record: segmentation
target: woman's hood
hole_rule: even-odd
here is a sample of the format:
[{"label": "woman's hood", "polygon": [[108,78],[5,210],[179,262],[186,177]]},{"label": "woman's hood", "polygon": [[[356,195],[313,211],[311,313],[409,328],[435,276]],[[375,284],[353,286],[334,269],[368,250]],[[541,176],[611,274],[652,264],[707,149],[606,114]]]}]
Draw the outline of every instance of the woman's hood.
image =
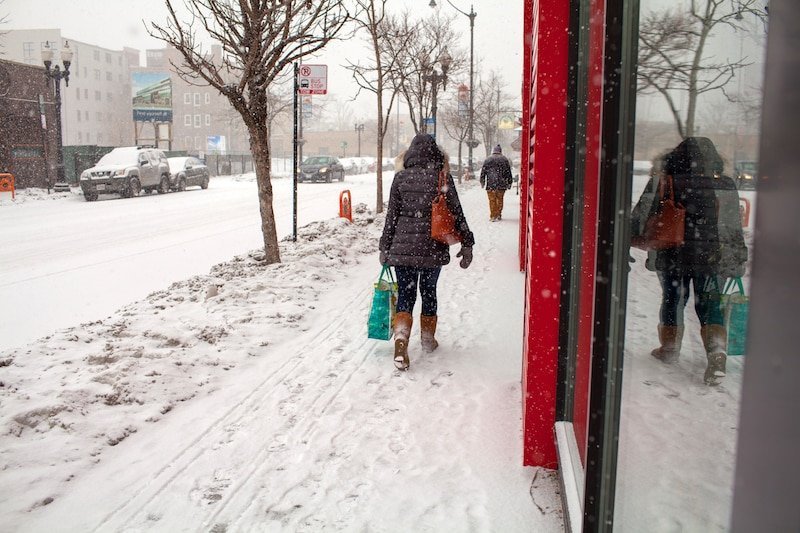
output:
[{"label": "woman's hood", "polygon": [[430,134],[422,133],[415,136],[405,154],[403,165],[406,169],[418,167],[439,170],[443,167],[444,155],[437,145],[435,140]]}]

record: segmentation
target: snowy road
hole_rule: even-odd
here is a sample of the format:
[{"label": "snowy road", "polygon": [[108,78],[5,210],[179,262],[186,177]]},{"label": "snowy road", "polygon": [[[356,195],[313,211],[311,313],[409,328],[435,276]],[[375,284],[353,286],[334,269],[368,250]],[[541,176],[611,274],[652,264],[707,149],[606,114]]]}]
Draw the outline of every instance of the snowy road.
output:
[{"label": "snowy road", "polygon": [[[107,196],[88,204],[79,194],[68,198],[11,203],[5,200],[0,208],[0,228],[4,229],[0,253],[0,297],[3,319],[0,323],[0,349],[23,344],[73,324],[105,317],[123,305],[191,275],[208,273],[210,266],[262,245],[256,186],[252,174],[239,179],[227,177],[214,178],[208,190],[193,189],[180,194],[150,195],[128,200]],[[374,209],[375,197],[374,174],[347,177],[344,183],[299,185],[298,226],[337,215],[340,190],[351,189],[354,204],[364,202]],[[273,183],[275,198],[274,206],[279,238],[292,233],[291,179],[275,179]],[[392,173],[386,172],[384,183],[387,199]]]}]

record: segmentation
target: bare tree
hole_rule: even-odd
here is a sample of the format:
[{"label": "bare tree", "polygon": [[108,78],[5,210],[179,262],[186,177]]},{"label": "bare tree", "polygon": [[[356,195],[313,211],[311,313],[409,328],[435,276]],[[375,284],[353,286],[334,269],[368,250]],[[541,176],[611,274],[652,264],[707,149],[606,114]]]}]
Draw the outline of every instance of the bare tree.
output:
[{"label": "bare tree", "polygon": [[501,110],[507,107],[508,98],[503,91],[505,83],[500,75],[492,70],[486,78],[479,78],[475,88],[474,119],[474,130],[479,132],[483,142],[486,156],[488,156],[494,142],[498,137],[498,122]]},{"label": "bare tree", "polygon": [[[8,23],[9,19],[8,15],[0,15],[0,27]],[[5,55],[4,47],[5,47],[4,43],[0,42],[0,55]],[[6,31],[0,31],[0,38],[8,32]],[[6,0],[0,0],[0,5],[4,4]]]},{"label": "bare tree", "polygon": [[404,47],[394,44],[389,52],[398,56],[398,70],[393,83],[397,84],[407,104],[411,122],[416,133],[423,131],[423,119],[431,113],[433,101],[433,91],[430,75],[446,48],[452,59],[448,77],[452,78],[459,73],[467,62],[465,52],[456,45],[456,34],[452,29],[455,15],[446,16],[437,11],[431,16],[412,24],[408,13],[400,17],[402,29],[398,31],[399,35],[412,35]]},{"label": "bare tree", "polygon": [[[669,9],[649,13],[639,25],[638,91],[643,94],[662,94],[675,121],[679,135],[684,138],[694,135],[698,96],[715,91],[725,92],[725,87],[741,69],[749,64],[745,59],[718,61],[706,56],[706,47],[715,29],[725,27],[738,31],[747,31],[746,16],[753,15],[759,20],[763,20],[766,14],[761,0],[691,0],[687,10]],[[686,94],[688,102],[683,116],[674,98],[679,91]]]},{"label": "bare tree", "polygon": [[[368,61],[355,63],[350,61],[348,67],[359,87],[359,91],[364,90],[374,93],[376,97],[377,128],[376,137],[376,151],[378,159],[376,189],[376,213],[383,212],[383,197],[382,174],[383,148],[392,110],[400,90],[400,86],[391,82],[399,77],[397,72],[402,64],[401,56],[391,53],[396,49],[404,49],[408,44],[413,34],[395,18],[387,18],[386,11],[387,0],[355,0],[363,14],[357,21],[358,25],[367,32],[369,44],[371,48],[372,56]],[[389,96],[385,106],[384,96]]]},{"label": "bare tree", "polygon": [[[208,84],[227,97],[231,105],[241,116],[247,128],[256,172],[266,264],[281,262],[274,216],[268,117],[270,113],[268,89],[296,61],[307,55],[317,52],[338,35],[350,16],[343,0],[240,0],[233,2],[226,0],[182,0],[190,18],[186,22],[176,12],[173,0],[165,0],[170,16],[165,24],[152,24],[151,34],[175,48],[182,56],[183,64],[173,66],[178,74],[189,83]],[[223,57],[218,61],[202,52],[200,30],[222,45]]]},{"label": "bare tree", "polygon": [[441,119],[440,121],[445,131],[450,138],[457,142],[458,148],[457,154],[458,160],[458,180],[460,184],[463,175],[462,162],[462,146],[467,138],[469,131],[469,117],[468,113],[464,113],[459,109],[458,102],[453,102],[445,105],[440,114]]}]

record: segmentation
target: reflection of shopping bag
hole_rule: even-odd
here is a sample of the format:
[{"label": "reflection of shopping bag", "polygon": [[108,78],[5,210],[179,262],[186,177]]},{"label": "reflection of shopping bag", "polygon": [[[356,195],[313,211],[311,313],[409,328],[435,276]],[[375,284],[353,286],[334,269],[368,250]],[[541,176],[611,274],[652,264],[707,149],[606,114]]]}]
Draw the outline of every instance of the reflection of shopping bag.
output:
[{"label": "reflection of shopping bag", "polygon": [[383,340],[390,340],[392,333],[392,326],[394,318],[398,287],[396,282],[388,265],[384,265],[378,280],[374,285],[374,292],[372,304],[368,321],[368,338]]},{"label": "reflection of shopping bag", "polygon": [[728,355],[745,355],[746,339],[749,305],[749,298],[745,293],[741,278],[737,277],[728,280],[721,296],[721,301],[725,324],[728,335]]}]

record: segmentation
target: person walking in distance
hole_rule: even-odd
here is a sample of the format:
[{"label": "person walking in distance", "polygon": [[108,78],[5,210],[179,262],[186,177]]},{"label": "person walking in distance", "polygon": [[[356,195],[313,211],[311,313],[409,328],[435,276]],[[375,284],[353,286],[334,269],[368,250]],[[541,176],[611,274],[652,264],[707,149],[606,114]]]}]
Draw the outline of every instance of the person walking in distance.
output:
[{"label": "person walking in distance", "polygon": [[468,226],[449,168],[448,159],[430,134],[418,134],[412,141],[403,158],[402,170],[396,171],[392,184],[383,232],[379,245],[381,264],[394,266],[398,285],[398,296],[393,331],[395,339],[394,365],[402,371],[409,368],[408,345],[412,324],[412,315],[418,289],[422,299],[420,322],[422,350],[429,353],[439,347],[435,335],[438,320],[437,311],[437,284],[442,266],[450,262],[449,245],[431,238],[431,206],[436,195],[440,171],[446,174],[446,203],[455,219],[455,226],[462,238],[461,248],[456,257],[461,257],[460,266],[466,269],[471,263],[474,237]]},{"label": "person walking in distance", "polygon": [[513,177],[509,160],[502,153],[501,145],[497,144],[492,151],[492,155],[485,160],[481,170],[480,180],[481,186],[485,188],[488,196],[490,213],[490,221],[499,221],[502,217],[503,204],[505,191],[511,188],[513,181]]}]

